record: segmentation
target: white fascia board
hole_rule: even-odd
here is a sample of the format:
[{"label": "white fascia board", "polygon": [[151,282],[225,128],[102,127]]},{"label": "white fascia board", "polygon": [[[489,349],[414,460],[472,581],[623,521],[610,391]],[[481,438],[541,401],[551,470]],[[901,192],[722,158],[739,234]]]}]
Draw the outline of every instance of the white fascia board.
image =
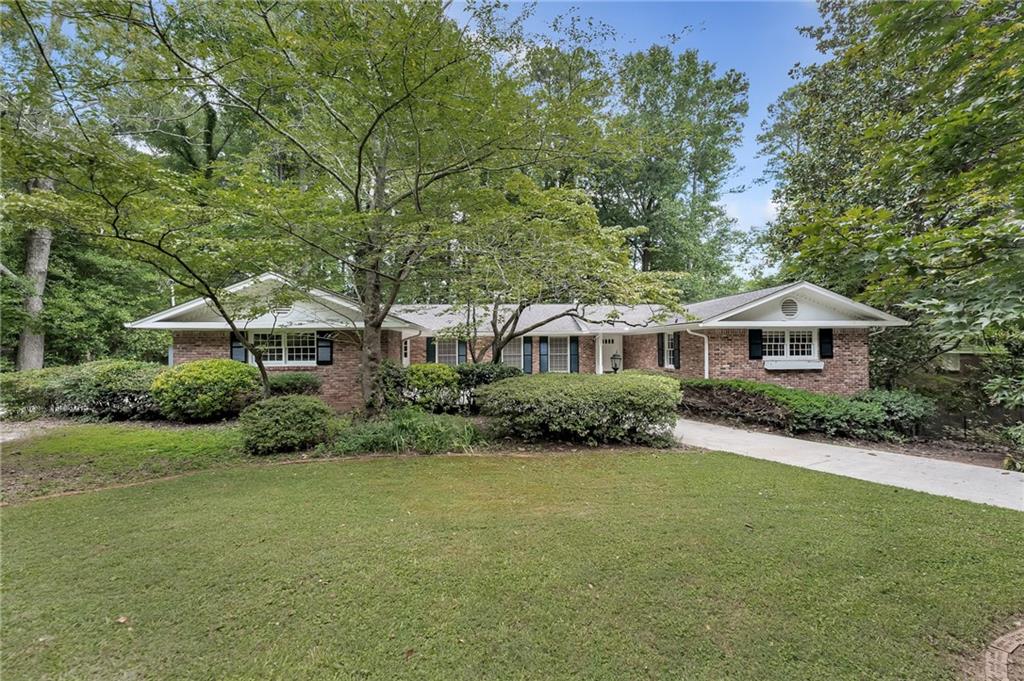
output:
[{"label": "white fascia board", "polygon": [[835,320],[817,321],[811,320],[789,321],[775,321],[767,320],[762,322],[754,321],[742,321],[734,322],[724,321],[711,323],[707,322],[698,324],[695,328],[760,328],[764,329],[787,328],[864,328],[909,326],[910,322],[898,318],[893,321],[871,320]]},{"label": "white fascia board", "polygon": [[[801,281],[778,291],[740,306],[726,311],[705,320],[700,326],[707,327],[714,323],[719,323],[728,318],[773,300],[781,298],[801,290],[807,290],[835,302],[852,307],[864,313],[876,316],[881,319],[877,322],[873,320],[865,326],[904,326],[910,323],[895,316],[873,307],[869,306],[805,281]],[[745,322],[745,326],[751,326],[751,322]],[[830,326],[840,326],[837,322]],[[737,324],[729,322],[730,326]]]}]

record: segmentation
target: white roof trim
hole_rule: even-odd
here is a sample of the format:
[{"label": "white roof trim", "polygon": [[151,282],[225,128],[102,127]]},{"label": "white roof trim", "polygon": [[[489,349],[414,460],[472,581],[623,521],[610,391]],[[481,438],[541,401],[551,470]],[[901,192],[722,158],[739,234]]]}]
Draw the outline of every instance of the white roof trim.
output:
[{"label": "white roof trim", "polygon": [[[124,324],[125,328],[150,329],[178,329],[182,330],[193,329],[229,329],[227,322],[186,322],[166,321],[169,317],[174,317],[207,304],[208,297],[198,297],[189,301],[153,314],[142,319]],[[291,288],[296,288],[292,282],[285,277],[273,272],[268,272],[242,280],[225,288],[225,293],[235,293],[256,284],[268,281],[275,281]],[[358,302],[318,288],[304,289],[305,294],[331,302],[361,316]],[[421,330],[428,329],[390,313],[383,324],[383,328],[409,328]],[[286,328],[325,328],[324,324],[290,326]],[[351,322],[344,328],[363,328],[363,322]]]},{"label": "white roof trim", "polygon": [[809,326],[840,327],[857,322],[862,322],[856,326],[908,326],[909,322],[887,313],[805,281],[800,281],[790,286],[704,320],[698,325],[705,328],[720,326],[730,327],[737,326],[749,327],[757,326],[757,322],[746,321],[742,322],[732,322],[724,321],[728,318],[773,300],[781,298],[801,290],[807,290],[831,300],[854,308],[864,313],[878,317],[879,321],[856,320],[823,322],[819,323],[803,321],[790,323],[784,322],[773,322],[780,326]]}]

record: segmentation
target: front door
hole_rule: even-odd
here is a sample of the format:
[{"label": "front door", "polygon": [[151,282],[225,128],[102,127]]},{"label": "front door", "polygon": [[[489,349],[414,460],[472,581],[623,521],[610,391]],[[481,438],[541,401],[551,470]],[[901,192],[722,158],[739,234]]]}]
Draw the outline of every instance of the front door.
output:
[{"label": "front door", "polygon": [[[612,355],[617,354],[622,357],[622,334],[604,334],[602,342],[602,362],[603,372],[608,373],[612,373],[613,369],[612,364]],[[622,365],[620,360],[620,371]]]}]

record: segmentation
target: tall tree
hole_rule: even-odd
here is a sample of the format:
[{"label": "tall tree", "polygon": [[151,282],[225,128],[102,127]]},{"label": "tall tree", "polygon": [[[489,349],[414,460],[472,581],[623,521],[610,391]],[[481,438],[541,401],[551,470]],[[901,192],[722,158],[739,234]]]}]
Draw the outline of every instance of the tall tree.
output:
[{"label": "tall tree", "polygon": [[934,353],[964,340],[979,341],[1008,332],[1021,333],[1024,316],[1024,203],[1024,96],[1020,73],[1024,32],[1019,2],[871,4],[822,3],[823,27],[806,30],[829,60],[796,70],[798,82],[780,103],[761,138],[777,169],[779,216],[766,235],[768,252],[789,274],[811,278],[849,294],[918,318]]},{"label": "tall tree", "polygon": [[734,149],[739,142],[743,118],[747,110],[747,78],[732,70],[718,77],[713,63],[702,61],[693,49],[674,55],[668,46],[655,46],[645,51],[626,55],[617,71],[617,112],[609,126],[609,155],[594,174],[591,187],[603,224],[617,224],[627,228],[645,227],[630,238],[637,269],[687,272],[704,279],[704,289],[690,294],[706,293],[731,272],[731,262],[723,256],[735,245],[736,235],[720,203],[735,162]]}]

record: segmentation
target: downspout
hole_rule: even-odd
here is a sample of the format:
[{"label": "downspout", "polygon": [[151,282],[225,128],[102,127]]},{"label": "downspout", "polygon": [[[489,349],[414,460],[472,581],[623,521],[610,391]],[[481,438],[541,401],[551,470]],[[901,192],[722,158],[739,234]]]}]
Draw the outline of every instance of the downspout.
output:
[{"label": "downspout", "polygon": [[684,329],[688,334],[699,337],[703,339],[704,357],[704,378],[709,380],[709,339],[707,335],[695,332],[687,328],[688,329]]}]

